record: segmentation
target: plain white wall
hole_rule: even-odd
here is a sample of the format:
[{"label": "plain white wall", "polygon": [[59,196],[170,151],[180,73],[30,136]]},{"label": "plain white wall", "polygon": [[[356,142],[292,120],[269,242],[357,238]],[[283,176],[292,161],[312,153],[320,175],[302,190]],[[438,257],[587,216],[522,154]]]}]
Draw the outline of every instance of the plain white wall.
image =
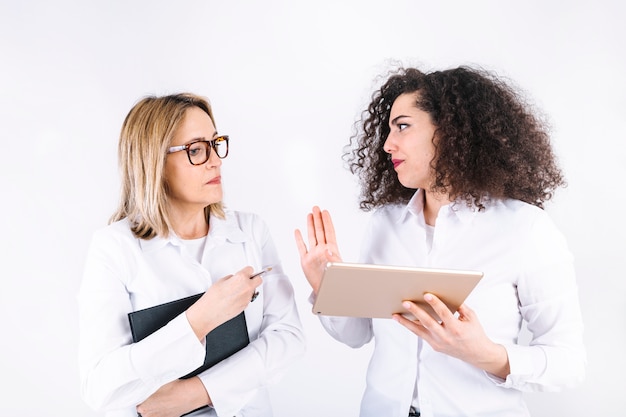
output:
[{"label": "plain white wall", "polygon": [[333,211],[345,261],[356,260],[363,225],[369,214],[358,211],[356,182],[342,164],[341,154],[356,119],[391,59],[432,69],[475,63],[513,79],[549,117],[554,128],[554,143],[570,184],[547,208],[569,240],[576,259],[589,358],[588,375],[584,386],[564,393],[527,395],[534,416],[623,416],[626,405],[623,304],[626,293],[624,208],[626,83],[624,11],[620,1],[569,2],[435,1],[200,1],[3,1],[0,5],[0,151],[2,288],[0,292],[0,370],[4,379],[0,415],[95,416],[79,398],[77,367],[77,310],[75,300],[87,245],[93,231],[106,223],[118,200],[116,149],[119,128],[128,110],[143,95],[191,91],[207,96],[214,105],[219,131],[232,135],[232,152],[223,167],[226,203],[233,208],[257,212],[268,222],[287,271],[291,275],[309,344],[307,355],[274,389],[277,416],[356,416],[371,346],[355,351],[334,341],[322,331],[307,302],[308,290],[293,241],[293,229],[305,227],[305,214],[316,203]]}]

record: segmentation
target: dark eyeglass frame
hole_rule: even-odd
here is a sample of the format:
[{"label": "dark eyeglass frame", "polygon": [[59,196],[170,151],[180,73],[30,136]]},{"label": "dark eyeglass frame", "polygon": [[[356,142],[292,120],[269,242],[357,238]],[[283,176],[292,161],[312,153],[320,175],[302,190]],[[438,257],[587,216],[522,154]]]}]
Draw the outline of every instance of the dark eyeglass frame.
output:
[{"label": "dark eyeglass frame", "polygon": [[[185,150],[187,154],[189,162],[193,165],[201,165],[205,163],[210,158],[211,150],[215,151],[218,158],[223,159],[228,156],[229,148],[229,135],[220,135],[211,140],[197,140],[184,145],[170,147],[167,151],[167,154],[173,153]],[[199,142],[208,144],[208,151],[206,154],[206,158],[204,161],[197,163],[192,162],[191,156],[189,152],[190,147]],[[217,152],[216,147],[218,142],[223,142],[221,141],[225,141],[226,147],[226,153],[224,156],[220,156]]]}]

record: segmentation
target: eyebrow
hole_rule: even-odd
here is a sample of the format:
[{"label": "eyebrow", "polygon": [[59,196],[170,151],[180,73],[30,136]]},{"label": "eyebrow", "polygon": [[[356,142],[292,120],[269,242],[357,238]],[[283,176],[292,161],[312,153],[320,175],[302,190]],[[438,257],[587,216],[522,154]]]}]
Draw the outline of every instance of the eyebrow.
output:
[{"label": "eyebrow", "polygon": [[[206,141],[206,138],[204,137],[196,137],[186,142],[186,143],[190,143],[198,141]],[[212,135],[212,139],[216,138],[216,137],[220,136],[217,131]]]},{"label": "eyebrow", "polygon": [[406,115],[400,115],[394,118],[394,119],[390,121],[390,125],[396,125],[399,119],[407,117],[410,117]]}]

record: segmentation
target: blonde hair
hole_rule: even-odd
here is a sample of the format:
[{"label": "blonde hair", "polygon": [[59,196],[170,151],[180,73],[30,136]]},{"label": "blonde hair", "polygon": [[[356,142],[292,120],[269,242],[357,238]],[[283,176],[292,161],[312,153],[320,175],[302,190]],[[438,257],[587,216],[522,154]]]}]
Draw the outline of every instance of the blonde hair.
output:
[{"label": "blonde hair", "polygon": [[[168,195],[167,185],[164,178],[164,170],[167,153],[177,129],[183,121],[187,109],[197,107],[207,113],[215,126],[211,106],[205,98],[189,93],[182,93],[162,97],[150,96],[143,98],[130,110],[123,123],[118,144],[118,155],[121,183],[121,194],[118,208],[110,219],[109,223],[128,218],[131,224],[131,229],[136,237],[147,240],[157,236],[167,237],[172,229],[167,207]],[[211,214],[224,218],[223,202],[218,202],[205,207],[205,214],[208,222]]]}]

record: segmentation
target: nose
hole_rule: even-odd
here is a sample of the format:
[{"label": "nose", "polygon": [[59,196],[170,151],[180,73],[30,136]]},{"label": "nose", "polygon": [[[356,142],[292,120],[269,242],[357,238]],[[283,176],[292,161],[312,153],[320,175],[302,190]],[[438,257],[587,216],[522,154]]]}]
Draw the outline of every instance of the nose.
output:
[{"label": "nose", "polygon": [[217,155],[216,151],[212,149],[208,159],[205,163],[206,168],[213,168],[218,167],[222,165],[222,159],[220,159]]},{"label": "nose", "polygon": [[390,132],[387,137],[383,145],[383,150],[387,153],[391,154],[393,151],[397,149],[396,146],[394,137],[393,132]]}]

